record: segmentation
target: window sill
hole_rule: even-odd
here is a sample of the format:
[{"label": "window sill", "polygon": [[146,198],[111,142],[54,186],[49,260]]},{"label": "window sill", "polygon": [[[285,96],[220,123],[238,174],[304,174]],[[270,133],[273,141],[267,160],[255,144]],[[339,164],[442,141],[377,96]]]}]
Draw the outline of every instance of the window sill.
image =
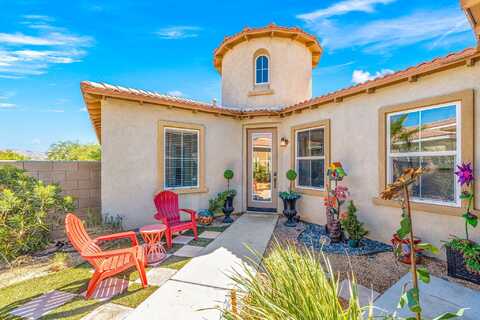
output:
[{"label": "window sill", "polygon": [[[432,204],[415,202],[411,202],[411,207],[413,211],[420,211],[429,213],[433,213],[443,215],[456,216],[460,216],[464,213],[464,209],[460,207],[457,207],[445,205]],[[371,201],[376,205],[381,206],[386,206],[390,207],[401,208],[401,204],[399,200],[386,200],[379,198],[375,197]]]},{"label": "window sill", "polygon": [[270,95],[274,94],[274,90],[270,88],[267,86],[258,86],[260,87],[256,87],[247,94],[250,96],[255,96],[266,95]]},{"label": "window sill", "polygon": [[296,192],[300,194],[305,195],[314,196],[323,197],[327,196],[327,191],[323,190],[308,189],[296,187],[294,190]]},{"label": "window sill", "polygon": [[166,190],[174,192],[178,194],[185,194],[202,193],[206,193],[209,191],[207,187],[201,187],[199,188],[190,188],[172,189],[163,189],[159,191],[163,191]]}]

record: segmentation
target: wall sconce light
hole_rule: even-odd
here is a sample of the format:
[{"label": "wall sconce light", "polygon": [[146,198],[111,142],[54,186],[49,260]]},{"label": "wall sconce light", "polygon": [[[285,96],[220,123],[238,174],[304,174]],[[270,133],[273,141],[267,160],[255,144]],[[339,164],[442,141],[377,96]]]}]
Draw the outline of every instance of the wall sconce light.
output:
[{"label": "wall sconce light", "polygon": [[282,147],[286,147],[287,146],[289,142],[288,139],[287,139],[284,137],[282,137],[280,142],[280,146]]}]

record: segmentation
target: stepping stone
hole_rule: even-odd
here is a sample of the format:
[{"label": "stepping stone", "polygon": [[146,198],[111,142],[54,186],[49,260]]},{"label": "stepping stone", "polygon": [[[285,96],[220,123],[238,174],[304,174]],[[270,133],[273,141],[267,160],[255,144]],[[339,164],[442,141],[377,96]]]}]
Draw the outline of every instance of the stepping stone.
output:
[{"label": "stepping stone", "polygon": [[41,317],[51,311],[63,305],[71,300],[78,295],[76,294],[54,290],[48,293],[42,295],[11,311],[10,314],[31,320],[35,320]]},{"label": "stepping stone", "polygon": [[[94,293],[92,294],[91,299],[94,299],[104,301],[108,300],[115,296],[120,294],[126,291],[128,287],[129,281],[125,279],[115,278],[117,277],[112,277],[104,280],[98,285]],[[85,291],[82,295],[83,296],[87,295]]]},{"label": "stepping stone", "polygon": [[[372,289],[363,286],[357,283],[356,285],[359,301],[361,307],[368,306],[372,302],[376,300],[380,294]],[[339,296],[348,302],[350,298],[349,280],[345,279],[340,283],[339,290]]]},{"label": "stepping stone", "polygon": [[178,235],[180,236],[176,236],[173,240],[173,243],[176,244],[186,244],[190,242],[190,241],[194,239],[194,237],[190,236]]},{"label": "stepping stone", "polygon": [[133,309],[128,307],[112,303],[107,303],[99,307],[89,314],[80,320],[122,320],[126,318],[130,313]]},{"label": "stepping stone", "polygon": [[[177,271],[177,270],[172,269],[168,268],[156,267],[154,268],[153,268],[147,272],[147,276],[148,284],[151,285],[160,286],[162,285],[174,275]],[[141,279],[137,279],[134,283],[141,283]]]},{"label": "stepping stone", "polygon": [[212,231],[204,231],[198,236],[201,238],[214,239],[218,237],[221,233],[222,232]]},{"label": "stepping stone", "polygon": [[[462,286],[458,284],[441,279],[437,277],[431,276],[430,283],[425,284],[419,280],[420,294],[420,301],[422,309],[422,316],[426,319],[433,318],[447,312],[455,312],[462,308],[470,308],[464,312],[462,320],[477,320],[480,313],[480,292]],[[411,283],[411,274],[408,273],[381,295],[374,303],[375,307],[379,309],[374,312],[374,315],[379,316],[397,311],[397,316],[405,318],[414,316],[407,307],[400,309],[396,309],[404,284]]]},{"label": "stepping stone", "polygon": [[174,251],[173,255],[183,257],[194,257],[198,256],[202,252],[204,248],[202,247],[186,245],[184,246],[175,252]]}]

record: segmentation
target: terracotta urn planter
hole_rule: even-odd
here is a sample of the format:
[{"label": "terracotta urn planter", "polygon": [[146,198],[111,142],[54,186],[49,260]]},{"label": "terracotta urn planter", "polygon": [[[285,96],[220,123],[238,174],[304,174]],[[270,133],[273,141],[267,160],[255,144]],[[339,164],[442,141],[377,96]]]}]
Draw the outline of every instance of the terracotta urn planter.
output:
[{"label": "terracotta urn planter", "polygon": [[327,224],[329,236],[331,240],[331,242],[336,243],[340,242],[342,239],[342,230],[340,220],[336,219],[332,219],[328,225]]}]

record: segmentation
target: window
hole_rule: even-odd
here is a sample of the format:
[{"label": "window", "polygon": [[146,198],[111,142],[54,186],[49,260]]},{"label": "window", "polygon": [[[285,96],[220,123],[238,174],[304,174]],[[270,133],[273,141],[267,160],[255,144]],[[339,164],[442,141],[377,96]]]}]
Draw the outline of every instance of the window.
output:
[{"label": "window", "polygon": [[428,168],[428,172],[419,178],[418,182],[412,186],[412,199],[418,201],[441,203],[458,206],[460,205],[457,185],[454,173],[456,166],[461,160],[459,145],[459,120],[460,102],[450,103],[389,114],[387,120],[388,140],[388,182],[390,183],[400,176],[405,168],[422,166]]},{"label": "window", "polygon": [[269,58],[265,55],[261,55],[255,58],[255,84],[268,84],[269,82]]},{"label": "window", "polygon": [[204,127],[199,125],[160,121],[159,128],[159,170],[160,190],[169,189],[174,190],[179,193],[206,192],[204,184],[204,163],[203,159],[204,149]]},{"label": "window", "polygon": [[165,178],[165,189],[182,188],[187,188],[198,187],[198,166],[199,162],[198,155],[198,140],[199,132],[196,130],[192,130],[169,128],[165,128],[165,166],[164,170]]},{"label": "window", "polygon": [[[474,125],[473,121],[474,103],[474,91],[470,89],[439,96],[433,97],[396,105],[379,108],[379,193],[383,190],[387,184],[392,182],[400,175],[404,168],[412,166],[421,166],[430,169],[411,186],[412,201],[412,209],[418,211],[457,216],[462,214],[460,192],[454,173],[458,164],[462,162],[473,162],[474,156]],[[401,204],[397,201],[374,198],[373,202],[378,205],[392,206],[397,207]]]},{"label": "window", "polygon": [[293,158],[295,169],[297,172],[296,188],[298,191],[314,195],[323,195],[325,188],[326,179],[325,175],[329,160],[329,147],[328,143],[329,139],[329,121],[319,121],[319,122],[298,126],[293,128],[293,138],[294,143],[293,152]]}]

